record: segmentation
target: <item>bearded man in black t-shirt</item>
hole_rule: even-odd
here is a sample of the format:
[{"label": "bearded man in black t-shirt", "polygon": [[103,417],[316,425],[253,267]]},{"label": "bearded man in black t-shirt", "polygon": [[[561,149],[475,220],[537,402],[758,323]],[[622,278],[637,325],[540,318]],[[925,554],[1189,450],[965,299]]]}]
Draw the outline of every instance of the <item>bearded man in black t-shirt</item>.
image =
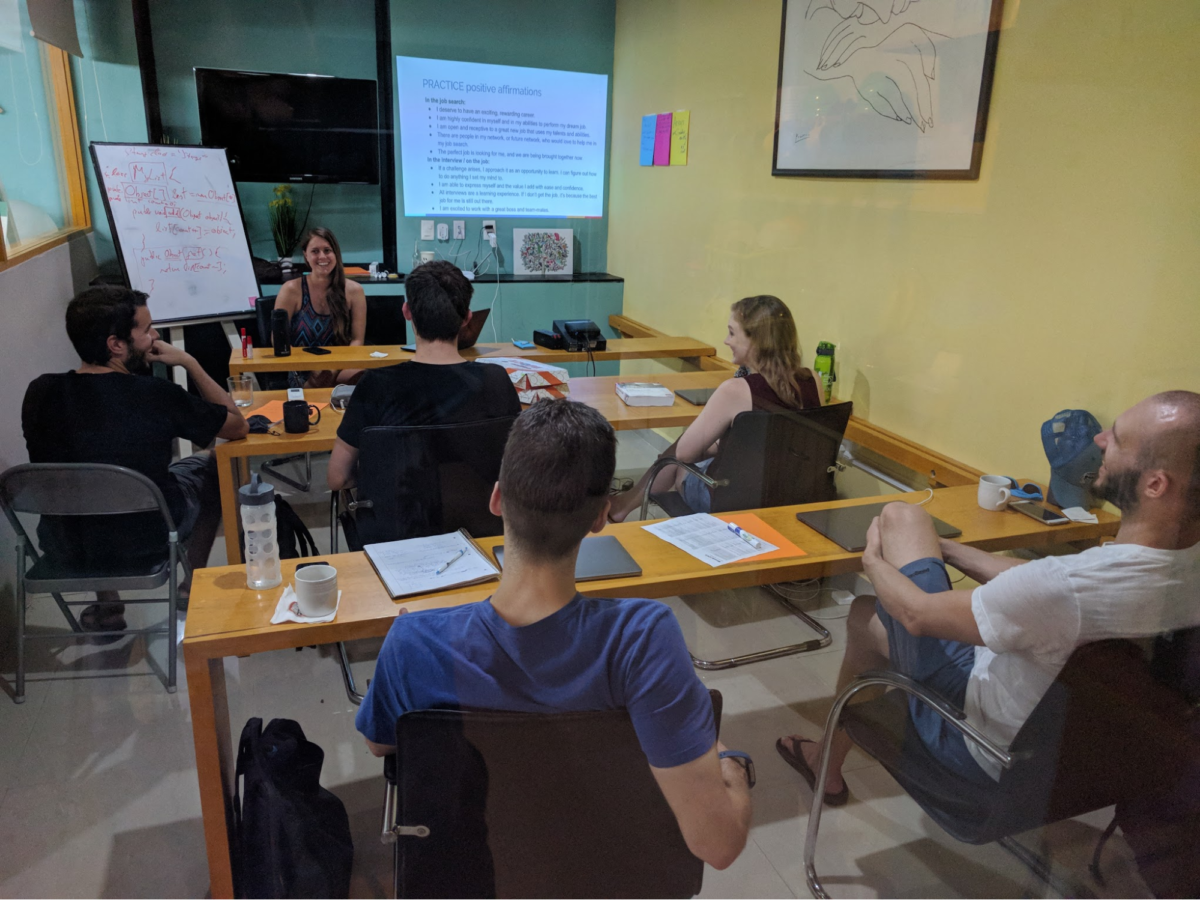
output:
[{"label": "bearded man in black t-shirt", "polygon": [[[205,447],[217,437],[239,440],[249,432],[246,421],[230,397],[189,354],[160,340],[146,305],[147,294],[117,286],[98,286],[83,291],[67,306],[67,334],[82,360],[78,370],[40,376],[28,386],[22,409],[22,424],[31,463],[103,463],[124,466],[146,475],[161,489],[193,570],[206,565],[220,517],[215,461],[209,453],[200,453],[172,463],[173,442],[179,437]],[[87,571],[112,572],[162,560],[167,554],[166,531],[159,513],[143,513],[112,517],[43,517],[37,529],[43,552]],[[125,629],[124,608],[116,592],[99,592],[98,603],[86,608],[80,618],[85,630],[109,631]],[[170,381],[147,375],[151,362],[184,367],[201,395],[197,398]],[[180,585],[180,608],[185,608],[190,583]]]},{"label": "bearded man in black t-shirt", "polygon": [[355,484],[362,429],[373,426],[417,426],[467,423],[521,414],[521,406],[515,389],[503,367],[466,360],[459,353],[457,340],[460,330],[469,320],[472,285],[454,264],[441,260],[417,266],[405,279],[404,317],[412,323],[417,349],[412,361],[366,372],[356,387],[338,430],[326,477],[331,490],[342,490]]}]

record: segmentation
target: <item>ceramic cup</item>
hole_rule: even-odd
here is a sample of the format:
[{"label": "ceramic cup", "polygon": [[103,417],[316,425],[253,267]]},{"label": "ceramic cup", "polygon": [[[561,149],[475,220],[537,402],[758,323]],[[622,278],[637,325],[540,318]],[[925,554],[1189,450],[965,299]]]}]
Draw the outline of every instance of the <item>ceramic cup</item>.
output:
[{"label": "ceramic cup", "polygon": [[1011,482],[1007,477],[995,475],[984,475],[980,479],[977,498],[979,506],[983,509],[991,511],[1003,510],[1008,505],[1011,494]]},{"label": "ceramic cup", "polygon": [[305,566],[295,571],[294,587],[300,612],[303,616],[316,617],[328,615],[336,609],[338,593],[337,584],[337,573],[334,567],[323,564]]}]

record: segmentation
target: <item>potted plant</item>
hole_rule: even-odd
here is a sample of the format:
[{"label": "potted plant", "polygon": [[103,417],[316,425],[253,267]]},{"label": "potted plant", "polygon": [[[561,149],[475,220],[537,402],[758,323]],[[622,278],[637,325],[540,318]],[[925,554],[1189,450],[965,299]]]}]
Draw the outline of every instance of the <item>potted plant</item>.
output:
[{"label": "potted plant", "polygon": [[290,185],[280,184],[273,191],[275,198],[269,202],[269,215],[273,237],[280,263],[283,267],[291,267],[294,250],[300,238],[295,205],[291,196],[292,189]]}]

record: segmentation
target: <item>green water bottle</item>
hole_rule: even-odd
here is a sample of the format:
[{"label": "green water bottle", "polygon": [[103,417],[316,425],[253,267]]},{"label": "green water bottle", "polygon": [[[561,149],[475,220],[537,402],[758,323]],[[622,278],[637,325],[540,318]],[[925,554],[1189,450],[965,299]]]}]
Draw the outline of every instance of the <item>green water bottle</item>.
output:
[{"label": "green water bottle", "polygon": [[832,342],[820,341],[817,347],[816,356],[813,368],[819,374],[824,390],[824,400],[827,404],[831,400],[832,384],[837,379],[834,372],[835,346]]}]

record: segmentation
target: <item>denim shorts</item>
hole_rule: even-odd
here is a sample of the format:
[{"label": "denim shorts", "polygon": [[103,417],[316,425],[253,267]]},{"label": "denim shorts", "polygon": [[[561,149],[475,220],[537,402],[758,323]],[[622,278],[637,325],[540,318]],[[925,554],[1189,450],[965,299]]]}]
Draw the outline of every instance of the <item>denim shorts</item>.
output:
[{"label": "denim shorts", "polygon": [[[711,494],[707,486],[692,473],[688,473],[680,487],[680,494],[689,507],[696,513],[706,513],[711,511]],[[694,464],[699,469],[706,472],[714,459],[710,458]]]},{"label": "denim shorts", "polygon": [[[975,659],[975,646],[966,643],[929,637],[914,637],[886,612],[882,604],[876,601],[877,613],[887,632],[891,667],[944,697],[959,708],[963,706],[967,686]],[[981,784],[994,784],[994,780],[979,765],[968,751],[964,736],[923,703],[910,695],[909,702],[910,717],[917,734],[933,756],[955,773]],[[915,560],[899,570],[928,594],[952,590],[943,560],[933,557]]]}]

